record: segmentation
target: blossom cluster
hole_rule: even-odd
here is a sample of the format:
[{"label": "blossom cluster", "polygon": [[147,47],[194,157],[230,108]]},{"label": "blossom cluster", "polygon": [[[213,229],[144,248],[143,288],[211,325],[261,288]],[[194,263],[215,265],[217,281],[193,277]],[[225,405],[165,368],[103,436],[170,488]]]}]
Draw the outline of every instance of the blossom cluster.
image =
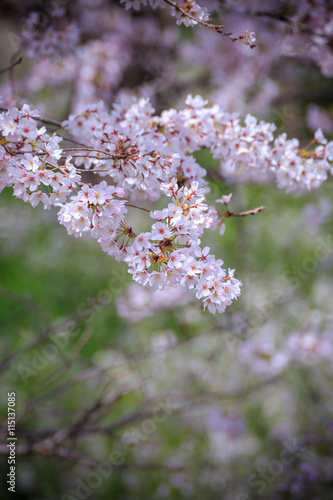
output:
[{"label": "blossom cluster", "polygon": [[177,25],[183,24],[188,27],[197,25],[199,21],[205,21],[205,22],[209,20],[209,15],[207,9],[199,5],[193,0],[187,0],[180,4],[179,3],[180,10],[173,6],[171,9],[171,15],[175,17]]},{"label": "blossom cluster", "polygon": [[49,135],[45,127],[38,127],[38,112],[32,111],[26,103],[20,110],[15,107],[0,115],[0,130],[2,137],[0,141],[0,191],[8,186],[13,188],[14,195],[35,207],[41,201],[47,209],[52,205],[58,205],[65,201],[66,197],[76,188],[80,178],[76,168],[71,164],[71,157],[67,156],[64,162],[58,163],[62,156],[62,151],[59,146],[61,138],[55,134]]},{"label": "blossom cluster", "polygon": [[117,105],[112,112],[108,113],[102,103],[88,107],[78,115],[70,115],[68,120],[64,122],[64,126],[74,135],[85,141],[92,151],[86,151],[82,156],[75,155],[75,163],[98,173],[102,176],[106,175],[110,176],[114,184],[123,188],[125,192],[125,196],[129,196],[133,199],[144,198],[155,201],[161,196],[160,183],[170,181],[173,177],[178,177],[184,181],[198,180],[201,186],[205,185],[204,176],[207,172],[198,165],[194,158],[177,153],[173,153],[164,136],[159,130],[153,116],[154,111],[148,99],[141,99],[130,103],[124,100]]},{"label": "blossom cluster", "polygon": [[207,102],[200,96],[187,96],[186,107],[179,111],[172,109],[165,111],[159,116],[153,116],[154,111],[147,98],[132,102],[125,99],[121,100],[111,113],[107,112],[102,104],[88,107],[78,115],[71,115],[64,125],[70,132],[78,137],[84,137],[87,144],[97,152],[87,153],[84,158],[75,158],[76,163],[111,176],[114,183],[123,187],[127,195],[155,200],[160,197],[159,182],[170,182],[173,177],[188,185],[193,181],[198,181],[201,188],[205,185],[204,177],[207,173],[190,154],[205,147],[212,151],[214,158],[221,160],[221,174],[228,179],[233,180],[241,178],[245,181],[276,181],[278,187],[288,192],[298,189],[309,190],[319,187],[327,178],[327,173],[332,171],[333,151],[333,142],[327,142],[321,131],[317,131],[311,144],[316,146],[310,150],[301,148],[298,139],[287,139],[285,132],[274,138],[275,124],[263,121],[259,121],[254,117],[248,114],[243,123],[238,115],[223,112],[219,106],[206,107]]},{"label": "blossom cluster", "polygon": [[207,214],[208,206],[204,203],[206,188],[199,188],[197,182],[192,182],[191,187],[178,187],[175,179],[169,184],[162,184],[161,189],[173,199],[166,209],[154,211],[151,216],[158,221],[152,225],[151,232],[139,234],[128,249],[128,254],[125,258],[135,281],[145,285],[149,284],[154,289],[162,289],[167,285],[181,284],[195,290],[196,297],[203,300],[204,308],[208,307],[209,312],[223,312],[233,299],[237,298],[240,294],[241,282],[234,277],[234,270],[229,269],[227,273],[222,267],[223,261],[209,253],[209,247],[200,248],[200,239],[204,228],[210,227],[211,219]]},{"label": "blossom cluster", "polygon": [[116,188],[112,186],[108,186],[104,180],[101,183],[92,187],[84,185],[76,195],[71,197],[71,201],[63,205],[58,216],[59,222],[67,228],[68,233],[76,236],[82,236],[82,233],[89,231],[92,237],[96,238],[102,246],[105,241],[107,242],[115,237],[118,228],[127,210],[125,206],[125,201],[116,199],[114,196],[121,197],[124,195],[122,188]]},{"label": "blossom cluster", "polygon": [[332,172],[333,150],[333,142],[328,142],[319,128],[310,144],[317,146],[313,149],[309,150],[300,147],[298,139],[288,139],[285,133],[281,134],[274,139],[275,124],[263,121],[258,122],[254,116],[247,115],[243,124],[237,114],[224,113],[218,105],[208,108],[204,106],[208,103],[200,96],[186,98],[187,107],[180,111],[170,110],[162,113],[159,123],[163,126],[165,135],[171,147],[188,152],[193,152],[196,148],[206,147],[212,151],[214,158],[222,160],[221,169],[222,175],[230,179],[241,178],[245,181],[275,180],[278,187],[288,192],[298,189],[309,190],[319,187],[327,178],[327,172]]}]

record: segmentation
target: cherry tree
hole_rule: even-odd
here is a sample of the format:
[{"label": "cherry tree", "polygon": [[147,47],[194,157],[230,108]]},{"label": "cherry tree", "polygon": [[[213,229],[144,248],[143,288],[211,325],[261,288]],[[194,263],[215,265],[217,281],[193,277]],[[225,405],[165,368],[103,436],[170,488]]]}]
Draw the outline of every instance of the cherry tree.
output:
[{"label": "cherry tree", "polygon": [[[17,33],[7,32],[11,56],[0,72],[0,196],[14,196],[60,224],[62,233],[79,238],[83,249],[91,236],[114,268],[126,275],[111,282],[108,290],[68,317],[51,324],[22,347],[5,354],[0,364],[0,373],[19,376],[28,397],[20,407],[18,426],[22,431],[17,450],[18,456],[54,456],[91,471],[86,483],[73,473],[60,498],[86,498],[97,493],[114,470],[125,471],[124,482],[132,494],[145,468],[163,474],[141,494],[159,498],[204,498],[204,492],[238,500],[257,498],[316,498],[332,484],[330,449],[333,441],[329,428],[331,410],[328,387],[332,376],[333,341],[325,273],[330,273],[331,241],[322,239],[332,213],[329,196],[305,205],[303,212],[290,216],[287,204],[330,188],[333,171],[333,121],[330,86],[333,71],[333,42],[332,6],[323,0],[284,2],[221,0],[214,1],[122,0],[118,3],[85,0],[26,3],[6,0],[3,8],[8,20],[20,16]],[[242,266],[250,257],[260,269],[260,248],[251,255],[242,239],[245,226],[275,210],[271,227],[253,226],[252,239],[260,238],[259,230],[267,231],[277,253],[285,251],[283,245],[288,240],[293,247],[308,245],[314,256],[285,273],[277,269],[273,284],[263,268],[253,279],[251,266]],[[58,380],[68,367],[77,381],[87,381],[88,405],[79,391],[71,393],[79,406],[73,418],[56,417],[52,428],[33,430],[28,415],[40,398],[47,400],[72,389],[72,382]],[[126,332],[124,344],[115,343],[99,350],[88,369],[82,369],[79,352],[95,333],[90,327],[100,310],[114,306]],[[60,354],[70,335],[81,333],[60,368],[48,361],[41,370],[19,361],[55,337]],[[303,398],[296,399],[291,389],[300,386],[302,376],[319,401],[329,400],[326,407],[298,423]],[[159,429],[159,421],[178,418],[179,427],[192,437],[177,450],[169,444],[180,432]],[[278,197],[275,206],[268,197],[248,206],[244,187],[259,186]],[[232,263],[224,244],[233,220],[238,232]],[[300,295],[311,272],[318,278],[318,287],[306,300]],[[109,449],[108,437],[121,444],[121,451]],[[97,441],[92,453],[87,453],[89,439]],[[241,406],[228,407],[228,400],[241,401]],[[318,375],[308,382],[313,367]],[[40,397],[37,391],[46,387],[46,393]],[[280,457],[270,455],[270,445]],[[284,109],[292,102],[292,114]],[[129,399],[130,412],[122,401]],[[50,369],[45,383],[43,371]],[[156,443],[148,442],[156,432]],[[0,445],[2,456],[9,451]],[[115,285],[121,281],[121,294]]]}]

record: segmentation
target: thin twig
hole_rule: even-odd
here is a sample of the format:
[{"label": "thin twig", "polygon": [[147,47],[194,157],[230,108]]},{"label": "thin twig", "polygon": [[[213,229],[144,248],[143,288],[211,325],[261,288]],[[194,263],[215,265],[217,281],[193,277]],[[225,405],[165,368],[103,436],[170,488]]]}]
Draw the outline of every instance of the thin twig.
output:
[{"label": "thin twig", "polygon": [[168,4],[174,8],[188,18],[205,27],[211,29],[215,31],[221,35],[227,37],[233,42],[238,41],[242,42],[246,45],[250,46],[251,49],[255,47],[255,44],[253,44],[248,40],[246,36],[242,35],[238,37],[234,37],[231,33],[226,32],[223,25],[215,25],[206,21],[201,20],[198,18],[192,15],[176,2],[172,0],[163,0]]},{"label": "thin twig", "polygon": [[299,22],[291,17],[285,14],[280,10],[271,11],[255,10],[247,9],[242,11],[225,4],[220,0],[220,2],[224,11],[239,15],[257,17],[266,17],[275,21],[281,22],[287,24],[293,28],[295,28],[300,32],[306,34],[323,38],[329,40],[330,36],[324,33],[319,33],[308,28],[303,24],[303,25]]},{"label": "thin twig", "polygon": [[21,63],[23,59],[23,57],[20,57],[18,60],[10,64],[11,65],[6,68],[1,70],[0,69],[0,74],[2,74],[8,71],[11,71],[13,68]]},{"label": "thin twig", "polygon": [[143,211],[150,213],[151,211],[152,210],[145,209],[145,208],[130,204],[126,203],[126,206],[142,210]]},{"label": "thin twig", "polygon": [[231,212],[228,210],[224,213],[224,217],[244,217],[250,215],[255,215],[265,210],[268,207],[262,206],[258,206],[260,207],[253,208],[249,210],[236,213]]},{"label": "thin twig", "polygon": [[17,52],[15,53],[14,53],[11,59],[11,64],[8,71],[9,71],[9,78],[12,94],[13,97],[16,101],[16,92],[14,74],[14,69],[16,65],[14,62],[18,54]]}]

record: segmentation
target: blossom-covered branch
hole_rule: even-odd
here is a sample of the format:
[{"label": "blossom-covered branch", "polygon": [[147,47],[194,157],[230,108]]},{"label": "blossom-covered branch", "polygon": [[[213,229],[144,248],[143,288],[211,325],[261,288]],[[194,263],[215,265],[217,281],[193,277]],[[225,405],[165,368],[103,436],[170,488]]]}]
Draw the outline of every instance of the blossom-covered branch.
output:
[{"label": "blossom-covered branch", "polygon": [[[259,122],[248,114],[243,125],[239,117],[224,113],[218,106],[206,107],[207,102],[199,96],[188,96],[185,109],[178,111],[171,109],[157,117],[148,99],[119,102],[110,113],[102,103],[90,106],[77,115],[71,115],[62,125],[83,147],[61,148],[62,138],[38,125],[39,115],[25,104],[21,110],[14,107],[0,115],[0,190],[7,186],[13,188],[14,195],[35,206],[40,202],[47,208],[54,206],[59,208],[58,221],[67,228],[68,233],[77,237],[87,232],[97,240],[103,251],[128,265],[134,280],[143,285],[158,289],[179,284],[194,290],[195,294],[212,313],[221,312],[239,296],[241,283],[234,277],[234,270],[223,270],[223,261],[210,254],[210,247],[201,248],[201,240],[205,229],[218,230],[222,236],[225,229],[224,219],[233,215],[238,217],[259,213],[264,207],[238,213],[231,212],[227,207],[231,194],[215,201],[225,205],[228,209],[223,213],[205,203],[209,190],[205,177],[207,173],[195,160],[193,152],[205,148],[211,150],[215,158],[222,160],[222,174],[237,175],[240,171],[244,178],[276,180],[278,186],[288,191],[317,188],[327,177],[327,171],[331,171],[333,158],[333,142],[328,143],[319,129],[307,149],[301,149],[296,139],[287,139],[286,134],[273,138],[274,124]],[[126,221],[127,206],[138,207],[127,201],[145,198],[153,202],[165,196],[172,198],[165,209],[149,212],[154,221],[149,231],[138,234]],[[93,186],[82,181],[82,169],[109,178]]]}]

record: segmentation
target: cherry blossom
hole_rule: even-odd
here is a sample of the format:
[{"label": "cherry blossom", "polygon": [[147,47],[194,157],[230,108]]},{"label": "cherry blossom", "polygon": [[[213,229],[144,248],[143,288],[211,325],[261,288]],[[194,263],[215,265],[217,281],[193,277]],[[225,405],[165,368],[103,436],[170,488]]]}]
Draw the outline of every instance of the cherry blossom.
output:
[{"label": "cherry blossom", "polygon": [[[207,9],[199,5],[193,0],[189,0],[179,4],[179,7],[183,10],[180,10],[174,7],[171,8],[171,15],[175,17],[177,25],[183,24],[186,26],[194,26],[198,24],[198,21],[209,21],[209,15]],[[188,14],[192,17],[189,17],[185,14]]]},{"label": "cherry blossom", "polygon": [[[87,232],[97,239],[103,251],[128,264],[129,272],[137,283],[160,290],[167,286],[182,285],[194,290],[196,296],[211,313],[222,312],[240,295],[241,282],[234,277],[234,270],[224,270],[222,261],[210,253],[209,247],[201,248],[201,240],[205,229],[218,230],[221,236],[225,230],[225,219],[233,214],[227,208],[233,194],[225,195],[215,201],[227,207],[221,213],[213,206],[208,206],[206,200],[209,188],[205,179],[207,171],[197,163],[192,153],[205,147],[211,150],[215,158],[222,160],[221,173],[233,177],[241,174],[243,179],[275,180],[278,187],[288,192],[298,189],[314,189],[327,179],[328,172],[332,171],[333,142],[328,142],[319,128],[316,132],[309,148],[301,149],[298,139],[288,139],[285,133],[274,138],[274,125],[247,114],[243,124],[237,115],[224,113],[218,105],[207,107],[208,102],[200,96],[186,98],[186,107],[178,111],[171,109],[156,116],[148,99],[120,99],[109,112],[102,102],[86,107],[80,114],[71,115],[62,124],[82,146],[63,148],[61,137],[47,131],[46,126],[38,127],[39,115],[25,104],[21,110],[14,107],[0,114],[0,129],[2,134],[0,184],[2,189],[7,186],[13,187],[13,194],[34,206],[41,202],[47,208],[52,205],[60,206],[58,221],[66,227],[68,232],[78,237]],[[171,202],[164,208],[149,212],[154,221],[149,231],[138,234],[125,220],[127,200],[144,199],[154,201],[171,197]],[[81,182],[81,169],[103,176],[105,180],[93,186]]]},{"label": "cherry blossom", "polygon": [[3,142],[4,146],[0,149],[1,159],[1,171],[0,184],[1,190],[8,186],[13,187],[14,195],[35,206],[41,201],[47,209],[51,205],[57,205],[62,203],[68,194],[72,193],[80,179],[80,175],[71,163],[71,156],[67,156],[64,163],[58,164],[62,151],[59,146],[61,138],[54,134],[48,135],[45,127],[39,128],[37,121],[38,113],[32,110],[25,104],[20,111],[15,107],[0,115],[0,130],[4,138]]}]

